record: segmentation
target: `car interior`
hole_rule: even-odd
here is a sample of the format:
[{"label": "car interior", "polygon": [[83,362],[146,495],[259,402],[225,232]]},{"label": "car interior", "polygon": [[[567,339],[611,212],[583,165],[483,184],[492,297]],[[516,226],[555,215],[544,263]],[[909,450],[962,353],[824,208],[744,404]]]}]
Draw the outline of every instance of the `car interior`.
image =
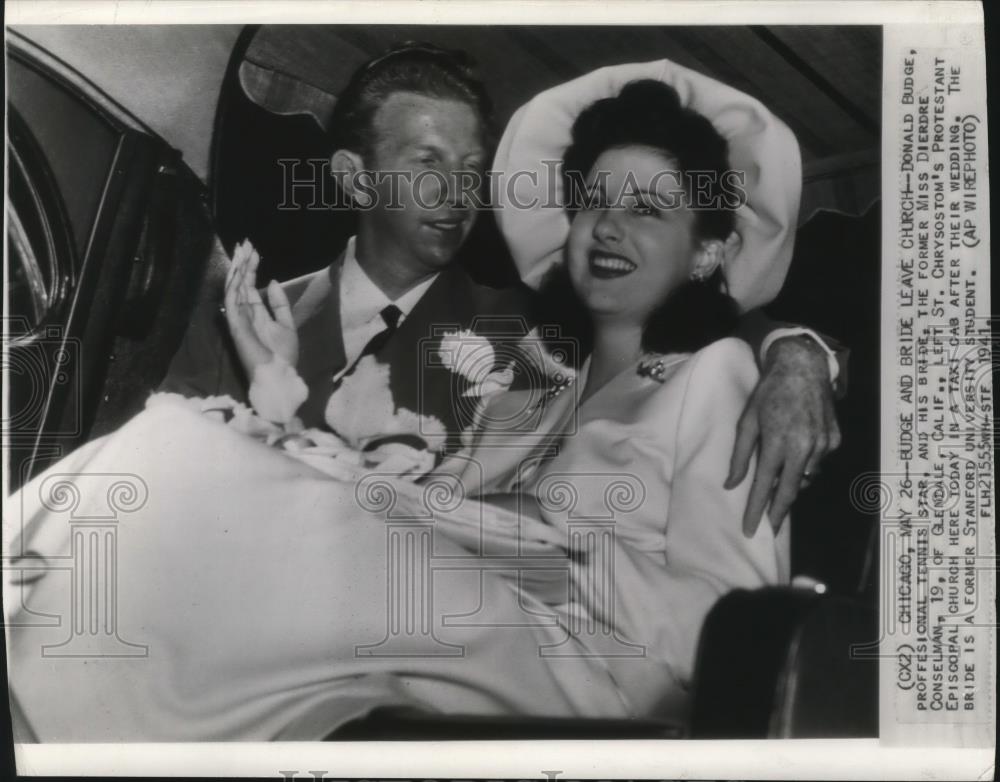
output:
[{"label": "car interior", "polygon": [[[80,444],[113,430],[141,409],[162,379],[191,319],[218,306],[227,258],[219,251],[248,236],[263,255],[259,279],[287,280],[327,265],[353,231],[351,213],[326,209],[282,209],[288,171],[278,161],[298,162],[297,177],[312,176],[303,163],[325,160],[330,112],[352,69],[394,42],[416,39],[468,51],[476,58],[493,100],[497,129],[531,94],[604,64],[668,58],[757,96],[791,127],[801,143],[805,181],[794,259],[782,293],[766,310],[774,319],[806,324],[849,347],[847,391],[836,403],[844,444],[824,462],[820,476],[801,493],[793,509],[793,574],[809,575],[819,586],[734,592],[717,603],[702,632],[689,738],[862,737],[877,735],[877,596],[879,508],[880,111],[881,37],[877,27],[846,37],[836,28],[679,28],[311,26],[244,26],[230,52],[215,113],[207,178],[194,173],[180,152],[54,54],[13,30],[8,48],[10,317],[4,322],[12,384],[8,435],[11,491]],[[676,727],[652,721],[484,718],[381,709],[336,731],[330,740],[534,738],[680,738]],[[460,260],[475,278],[490,285],[513,284],[518,279],[491,214],[482,214]]]}]

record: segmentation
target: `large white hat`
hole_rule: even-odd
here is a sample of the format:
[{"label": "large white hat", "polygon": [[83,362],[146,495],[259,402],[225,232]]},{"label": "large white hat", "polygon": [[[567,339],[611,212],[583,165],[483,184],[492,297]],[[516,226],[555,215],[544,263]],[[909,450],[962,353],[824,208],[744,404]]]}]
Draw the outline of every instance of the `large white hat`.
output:
[{"label": "large white hat", "polygon": [[580,112],[598,99],[616,96],[629,81],[654,78],[668,84],[678,92],[681,102],[708,118],[729,143],[731,168],[745,172],[746,203],[737,210],[736,229],[742,240],[741,248],[723,261],[730,291],[744,311],[771,301],[780,290],[791,258],[801,190],[801,162],[799,146],[792,132],[759,101],[720,82],[667,60],[602,68],[538,94],[513,115],[500,142],[492,170],[501,186],[495,188],[496,218],[524,282],[536,289],[548,271],[563,260],[563,250],[570,228],[566,211],[552,205],[564,203],[561,167],[554,167],[550,161],[560,161],[571,141],[571,126]]}]

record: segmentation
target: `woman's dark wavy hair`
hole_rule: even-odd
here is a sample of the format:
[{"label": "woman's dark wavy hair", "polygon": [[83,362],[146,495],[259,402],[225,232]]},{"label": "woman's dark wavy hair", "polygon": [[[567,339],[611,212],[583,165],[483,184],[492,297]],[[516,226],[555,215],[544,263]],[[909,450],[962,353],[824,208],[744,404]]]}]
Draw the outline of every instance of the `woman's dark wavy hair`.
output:
[{"label": "woman's dark wavy hair", "polygon": [[[627,84],[617,96],[599,100],[584,110],[573,123],[571,143],[563,158],[564,192],[568,193],[570,217],[583,205],[581,198],[587,198],[583,183],[601,154],[610,149],[636,145],[653,148],[675,163],[687,181],[694,172],[708,172],[712,175],[699,182],[699,187],[708,187],[710,200],[717,208],[695,210],[695,240],[716,239],[725,241],[735,227],[735,216],[722,185],[729,166],[727,141],[703,115],[682,106],[677,92],[663,81],[641,80]],[[693,352],[731,333],[739,315],[737,303],[729,296],[721,267],[703,282],[689,281],[671,293],[651,315],[644,328],[643,349],[658,352]],[[568,264],[562,264],[549,276],[542,290],[538,315],[548,320],[555,316],[568,332],[583,340],[583,354],[590,351],[590,320],[569,284]]]},{"label": "woman's dark wavy hair", "polygon": [[395,45],[386,52],[366,63],[356,70],[338,98],[331,119],[329,138],[332,150],[349,149],[370,160],[375,141],[374,119],[377,109],[395,92],[410,92],[435,98],[460,101],[472,107],[481,120],[485,144],[489,146],[492,123],[492,105],[485,88],[475,73],[476,62],[465,52],[441,48],[431,44],[409,41]]}]

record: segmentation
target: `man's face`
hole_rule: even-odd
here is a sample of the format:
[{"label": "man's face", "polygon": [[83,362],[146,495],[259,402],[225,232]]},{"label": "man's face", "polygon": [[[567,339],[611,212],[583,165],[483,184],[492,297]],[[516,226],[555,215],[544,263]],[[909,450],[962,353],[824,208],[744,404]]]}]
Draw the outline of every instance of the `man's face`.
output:
[{"label": "man's face", "polygon": [[408,269],[422,275],[439,271],[452,261],[471,230],[476,215],[474,195],[468,184],[470,177],[483,177],[486,151],[483,146],[481,121],[475,110],[466,103],[405,92],[391,94],[374,116],[375,137],[371,159],[365,161],[366,167],[378,173],[374,187],[376,202],[372,208],[362,211],[362,230],[366,230],[383,256],[389,254]]}]

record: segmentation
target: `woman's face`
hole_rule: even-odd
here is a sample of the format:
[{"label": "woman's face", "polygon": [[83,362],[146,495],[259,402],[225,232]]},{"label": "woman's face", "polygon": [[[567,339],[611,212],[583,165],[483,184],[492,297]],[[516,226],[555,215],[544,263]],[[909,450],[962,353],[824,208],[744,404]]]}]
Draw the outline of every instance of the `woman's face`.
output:
[{"label": "woman's face", "polygon": [[573,218],[567,247],[569,272],[573,287],[592,316],[600,319],[623,318],[641,327],[665,297],[688,279],[697,255],[698,247],[695,236],[695,213],[688,208],[675,162],[662,152],[648,147],[630,146],[606,150],[597,159],[585,182],[592,198]]}]

